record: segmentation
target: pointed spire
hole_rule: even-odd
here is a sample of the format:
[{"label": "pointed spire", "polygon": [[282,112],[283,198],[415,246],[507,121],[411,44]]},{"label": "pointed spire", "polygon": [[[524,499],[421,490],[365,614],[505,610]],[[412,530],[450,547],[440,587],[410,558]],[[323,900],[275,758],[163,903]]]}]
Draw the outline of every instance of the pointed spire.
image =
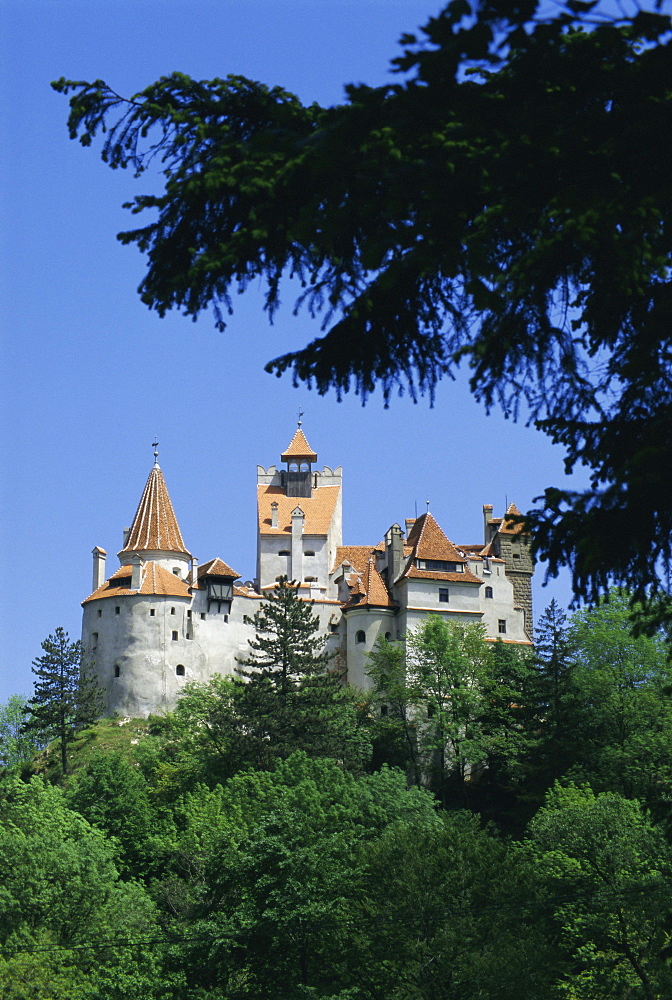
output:
[{"label": "pointed spire", "polygon": [[281,454],[281,460],[285,462],[291,459],[303,459],[309,462],[317,462],[317,455],[310,446],[300,425],[300,423],[289,445],[285,451]]},{"label": "pointed spire", "polygon": [[145,550],[169,552],[189,556],[184,543],[161,469],[155,456],[155,464],[151,470],[129,533],[121,552],[140,552]]}]

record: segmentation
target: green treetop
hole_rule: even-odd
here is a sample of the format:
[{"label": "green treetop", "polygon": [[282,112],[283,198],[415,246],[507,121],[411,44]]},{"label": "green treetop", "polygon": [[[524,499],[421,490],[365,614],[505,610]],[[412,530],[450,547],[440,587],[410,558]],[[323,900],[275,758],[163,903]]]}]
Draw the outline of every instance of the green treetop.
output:
[{"label": "green treetop", "polygon": [[68,633],[60,627],[42,643],[43,654],[34,661],[32,670],[36,677],[34,694],[25,708],[27,716],[24,728],[27,732],[35,732],[46,741],[54,738],[59,741],[63,774],[67,772],[67,747],[78,730],[98,718],[103,710],[99,691],[93,679],[81,670],[82,646],[80,641],[70,642]]}]

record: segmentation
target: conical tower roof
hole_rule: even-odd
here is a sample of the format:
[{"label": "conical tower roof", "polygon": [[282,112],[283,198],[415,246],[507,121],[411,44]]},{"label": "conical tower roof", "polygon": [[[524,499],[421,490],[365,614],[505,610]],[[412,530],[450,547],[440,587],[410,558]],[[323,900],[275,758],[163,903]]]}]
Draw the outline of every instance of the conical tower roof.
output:
[{"label": "conical tower roof", "polygon": [[310,446],[301,427],[299,426],[286,450],[281,454],[281,461],[287,461],[290,459],[304,459],[311,462],[317,462],[317,455]]},{"label": "conical tower roof", "polygon": [[150,473],[125,544],[119,555],[125,552],[160,551],[190,556],[185,546],[163,475],[157,462]]}]

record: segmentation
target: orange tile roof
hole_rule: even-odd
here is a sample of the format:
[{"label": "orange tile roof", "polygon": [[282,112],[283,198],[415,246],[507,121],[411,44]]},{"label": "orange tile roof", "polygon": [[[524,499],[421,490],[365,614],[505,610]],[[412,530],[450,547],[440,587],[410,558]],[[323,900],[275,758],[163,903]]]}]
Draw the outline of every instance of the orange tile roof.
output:
[{"label": "orange tile roof", "polygon": [[214,558],[198,567],[197,574],[199,578],[206,575],[211,575],[228,577],[232,577],[234,580],[240,578],[239,574],[219,558]]},{"label": "orange tile roof", "polygon": [[[446,536],[431,513],[427,512],[415,520],[408,537],[407,542],[411,549],[407,559],[406,566],[399,578],[416,578],[465,583],[483,583],[480,579],[469,571],[466,558]],[[464,572],[446,572],[418,569],[414,564],[416,559],[422,559],[458,563],[465,566]]]},{"label": "orange tile roof", "polygon": [[161,469],[156,463],[150,473],[132,524],[127,541],[121,552],[155,550],[190,555],[184,544]]},{"label": "orange tile roof", "polygon": [[[291,535],[291,513],[298,505],[303,511],[305,516],[304,527],[304,535],[327,535],[339,495],[340,486],[324,486],[313,488],[311,497],[287,497],[281,487],[268,485],[259,485],[257,489],[258,499],[258,513],[259,533],[265,535]],[[278,528],[271,527],[271,504],[274,500],[278,505]]]},{"label": "orange tile roof", "polygon": [[358,573],[363,574],[366,569],[369,559],[373,550],[372,546],[338,546],[336,552],[332,572],[338,568],[341,564],[346,563],[350,564]]},{"label": "orange tile roof", "polygon": [[313,451],[308,442],[302,429],[298,427],[290,443],[285,451],[281,454],[281,460],[286,461],[291,458],[304,458],[312,462],[317,461],[317,454]]},{"label": "orange tile roof", "polygon": [[190,597],[190,590],[188,585],[178,577],[153,561],[141,564],[141,585],[139,590],[132,590],[130,586],[132,577],[132,568],[129,563],[121,567],[100,587],[89,596],[82,604],[92,600],[130,595],[134,596],[138,594],[162,596]]},{"label": "orange tile roof", "polygon": [[522,521],[512,519],[517,519],[522,517],[521,513],[514,503],[510,503],[507,509],[504,519],[498,519],[500,522],[499,533],[504,534],[516,535],[524,532],[524,525]]},{"label": "orange tile roof", "polygon": [[381,576],[375,565],[374,557],[370,557],[363,574],[359,578],[348,601],[343,606],[344,610],[357,606],[396,607],[396,603],[392,600]]},{"label": "orange tile roof", "polygon": [[449,540],[436,521],[431,513],[427,512],[415,520],[407,539],[407,544],[413,548],[413,554],[414,558],[466,563],[464,555]]}]

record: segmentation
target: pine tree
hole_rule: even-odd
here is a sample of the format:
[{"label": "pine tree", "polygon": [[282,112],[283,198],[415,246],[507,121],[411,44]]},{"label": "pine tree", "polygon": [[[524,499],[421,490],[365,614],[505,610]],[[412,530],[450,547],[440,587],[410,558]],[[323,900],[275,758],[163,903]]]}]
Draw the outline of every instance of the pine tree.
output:
[{"label": "pine tree", "polygon": [[90,723],[100,716],[102,709],[102,699],[95,681],[81,670],[82,646],[80,641],[70,642],[68,633],[61,626],[41,644],[44,654],[34,660],[32,670],[37,678],[34,685],[35,692],[25,708],[27,719],[23,727],[24,731],[37,733],[46,741],[54,738],[59,741],[63,774],[67,772],[67,746],[72,740],[77,730]]},{"label": "pine tree", "polygon": [[527,697],[529,749],[527,764],[529,769],[528,778],[533,798],[540,801],[555,779],[563,775],[571,764],[576,753],[576,732],[580,708],[573,679],[575,660],[566,614],[553,599],[537,623],[535,631],[535,663],[537,669]]},{"label": "pine tree", "polygon": [[364,733],[358,731],[351,694],[343,689],[341,673],[329,667],[331,656],[325,650],[326,638],[319,635],[319,618],[313,614],[313,603],[302,600],[298,595],[296,584],[282,576],[273,591],[255,615],[246,620],[255,627],[255,638],[249,640],[250,656],[239,659],[239,674],[247,681],[241,693],[240,709],[246,721],[251,738],[256,742],[256,755],[259,766],[269,766],[274,758],[285,758],[295,750],[302,749],[312,756],[336,756],[343,760],[360,758],[363,751]]}]

